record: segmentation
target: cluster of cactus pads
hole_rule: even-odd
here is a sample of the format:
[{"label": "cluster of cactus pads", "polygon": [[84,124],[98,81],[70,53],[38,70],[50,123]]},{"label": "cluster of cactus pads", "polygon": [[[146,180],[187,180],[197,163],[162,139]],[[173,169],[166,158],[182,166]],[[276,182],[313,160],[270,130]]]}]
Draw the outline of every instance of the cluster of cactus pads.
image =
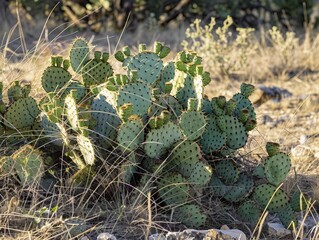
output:
[{"label": "cluster of cactus pads", "polygon": [[[285,153],[280,153],[276,144],[267,144],[268,156],[263,166],[259,166],[252,172],[242,170],[240,163],[233,160],[237,149],[244,147],[247,141],[248,134],[256,125],[256,115],[249,97],[255,89],[251,84],[242,84],[240,91],[228,100],[223,96],[208,99],[204,94],[204,89],[211,81],[209,73],[203,70],[202,59],[194,52],[180,52],[174,61],[164,62],[164,58],[169,54],[170,48],[156,41],[153,51],[147,50],[144,44],[140,44],[138,53],[133,54],[127,46],[114,54],[115,59],[121,62],[126,74],[115,74],[109,62],[109,54],[96,51],[92,58],[88,44],[84,39],[76,39],[70,51],[70,58],[52,57],[51,65],[44,71],[41,79],[43,88],[47,93],[39,103],[29,96],[30,87],[16,82],[8,89],[9,105],[0,100],[1,122],[0,129],[2,134],[8,135],[13,131],[20,131],[27,128],[41,130],[47,142],[61,149],[74,163],[79,170],[75,175],[79,180],[89,176],[82,176],[97,169],[100,163],[97,157],[112,153],[116,156],[125,156],[125,160],[118,168],[122,181],[131,185],[134,176],[138,176],[139,182],[136,187],[142,192],[148,176],[155,176],[156,181],[152,181],[154,194],[170,209],[174,209],[174,218],[191,227],[198,227],[204,225],[208,217],[194,200],[208,190],[211,195],[222,198],[227,202],[240,205],[238,212],[244,221],[255,224],[265,206],[271,213],[278,213],[283,223],[287,226],[294,221],[294,211],[301,210],[297,200],[291,199],[278,187],[284,180],[290,169],[290,159]],[[7,158],[6,162],[14,161],[23,153],[16,153],[12,156]],[[30,164],[34,164],[38,153],[32,153],[32,158],[28,157]],[[219,161],[207,161],[208,157],[216,156]],[[25,182],[31,177],[19,176]],[[17,169],[19,165],[12,164]],[[29,169],[29,175],[34,173]]]}]

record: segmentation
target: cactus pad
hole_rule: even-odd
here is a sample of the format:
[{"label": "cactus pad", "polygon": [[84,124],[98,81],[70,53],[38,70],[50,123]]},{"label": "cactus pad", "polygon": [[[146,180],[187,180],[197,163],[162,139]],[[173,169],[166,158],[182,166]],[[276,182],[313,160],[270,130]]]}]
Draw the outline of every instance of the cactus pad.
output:
[{"label": "cactus pad", "polygon": [[267,142],[266,145],[266,149],[267,153],[269,156],[270,157],[271,157],[279,153],[280,151],[280,145],[278,143],[272,142]]},{"label": "cactus pad", "polygon": [[168,110],[171,114],[171,118],[174,120],[178,118],[182,113],[183,106],[182,108],[182,106],[175,97],[168,95],[162,95],[158,100],[153,103],[152,104],[148,111],[148,114],[150,117],[155,115],[158,116],[164,110]]},{"label": "cactus pad", "polygon": [[227,186],[223,183],[221,179],[214,175],[213,175],[209,183],[209,188],[212,195],[218,197],[223,197],[228,191],[231,187]]},{"label": "cactus pad", "polygon": [[184,205],[177,208],[176,208],[174,216],[176,220],[180,221],[188,227],[193,228],[199,228],[199,227],[204,225],[206,221],[207,217],[204,213],[202,213],[199,206],[197,205],[191,204],[187,204],[189,205]]},{"label": "cactus pad", "polygon": [[183,132],[187,139],[192,140],[194,140],[198,138],[202,135],[205,130],[206,122],[205,117],[201,112],[193,111],[185,111],[180,117],[180,119],[179,124]]},{"label": "cactus pad", "polygon": [[160,57],[154,53],[150,52],[142,52],[131,58],[128,64],[128,67],[129,71],[133,70],[137,70],[138,76],[138,80],[147,83],[151,85],[155,83],[160,77],[163,66],[163,63]]},{"label": "cactus pad", "polygon": [[95,58],[90,60],[85,64],[85,65],[82,70],[82,77],[84,85],[87,86],[98,85],[103,83],[107,81],[108,77],[109,77],[113,74],[113,70],[110,64],[105,61],[102,59]]},{"label": "cactus pad", "polygon": [[266,159],[264,165],[264,171],[266,178],[269,182],[270,183],[277,186],[278,185],[285,179],[291,167],[291,161],[289,157],[285,154],[283,153],[279,153],[275,155]]},{"label": "cactus pad", "polygon": [[190,183],[195,185],[195,188],[199,186],[202,187],[206,185],[210,180],[212,176],[212,169],[209,165],[202,162],[198,162],[192,172],[188,180]]},{"label": "cactus pad", "polygon": [[165,92],[165,83],[170,81],[174,79],[175,73],[175,67],[174,62],[168,62],[163,68],[162,73],[161,71],[161,76],[160,80],[158,84],[159,87],[162,92]]},{"label": "cactus pad", "polygon": [[59,123],[54,123],[49,120],[46,114],[47,113],[42,112],[40,115],[41,119],[41,125],[44,130],[45,135],[49,138],[50,142],[51,143],[55,144],[57,146],[63,146],[64,144],[68,146],[69,145],[69,141],[67,133],[64,127]]},{"label": "cactus pad", "polygon": [[182,136],[180,128],[176,125],[170,122],[158,129],[152,129],[147,135],[144,148],[147,155],[152,158],[158,158],[162,155],[176,142],[181,139]]},{"label": "cactus pad", "polygon": [[3,123],[10,128],[16,129],[32,126],[40,111],[35,100],[30,97],[26,97],[28,98],[23,98],[19,99],[12,104],[4,115],[4,118]]},{"label": "cactus pad", "polygon": [[65,99],[65,110],[66,116],[73,130],[76,131],[78,130],[78,124],[79,120],[78,111],[75,98],[73,98],[72,94],[69,94]]},{"label": "cactus pad", "polygon": [[226,127],[227,142],[227,146],[235,150],[245,146],[247,139],[247,133],[246,133],[244,125],[236,118],[231,116],[227,116],[227,115],[223,117],[225,117]]},{"label": "cactus pad", "polygon": [[175,148],[172,151],[172,155],[171,160],[173,164],[174,164],[177,171],[183,175],[183,177],[190,177],[197,163],[200,161],[201,157],[200,153],[200,149],[197,143],[190,141],[182,141],[177,143]]},{"label": "cactus pad", "polygon": [[280,220],[285,227],[289,229],[296,229],[296,228],[298,224],[295,214],[295,213],[290,205],[288,205],[286,206],[278,212],[278,216]]},{"label": "cactus pad", "polygon": [[243,221],[247,222],[254,226],[256,225],[261,215],[260,209],[258,207],[254,201],[247,201],[241,204],[240,205],[238,209],[238,213],[240,217]]},{"label": "cactus pad", "polygon": [[44,70],[41,80],[43,89],[47,92],[57,92],[71,80],[72,76],[67,70],[62,67],[54,66],[50,66]]},{"label": "cactus pad", "polygon": [[237,167],[233,161],[231,160],[226,159],[224,160],[218,161],[215,165],[214,169],[218,177],[222,179],[226,184],[231,184],[235,183],[238,179],[239,175],[239,171]]},{"label": "cactus pad", "polygon": [[151,105],[151,90],[149,86],[147,84],[143,83],[132,83],[124,86],[119,90],[117,101],[117,106],[119,107],[127,103],[132,103],[133,107],[133,113],[142,117],[147,114],[148,110]]},{"label": "cactus pad", "polygon": [[253,106],[251,102],[248,98],[245,98],[242,94],[238,93],[239,94],[235,94],[232,99],[236,101],[237,104],[235,110],[234,109],[234,114],[239,117],[242,109],[247,109],[249,113],[249,119],[252,119],[256,121],[256,114]]},{"label": "cactus pad", "polygon": [[44,171],[43,170],[43,160],[40,151],[33,149],[33,147],[29,145],[25,145],[13,154],[12,157],[15,161],[14,167],[22,184],[33,185],[31,184],[37,183],[39,182],[42,175]]},{"label": "cactus pad", "polygon": [[82,135],[78,135],[77,138],[77,142],[82,155],[87,165],[93,165],[94,163],[95,157],[95,153],[93,145],[90,139]]},{"label": "cactus pad", "polygon": [[70,51],[70,63],[72,68],[75,72],[80,73],[83,66],[87,61],[89,56],[89,47],[86,41],[80,38],[79,38],[75,40]]},{"label": "cactus pad", "polygon": [[238,202],[242,200],[248,196],[251,192],[253,189],[254,183],[252,179],[245,173],[240,173],[239,177],[237,182],[232,186],[224,197],[224,199],[230,202]]},{"label": "cactus pad", "polygon": [[274,186],[269,184],[261,184],[255,188],[253,195],[253,197],[261,207],[261,208],[265,208],[268,204],[268,209],[270,213],[278,213],[288,205],[288,196],[282,191],[284,190],[279,189],[276,191],[277,187]]},{"label": "cactus pad", "polygon": [[186,202],[189,196],[189,186],[185,178],[183,178],[181,174],[175,173],[168,173],[170,174],[166,174],[159,180],[158,184],[159,194],[163,201],[168,205],[176,205],[181,204]]},{"label": "cactus pad", "polygon": [[98,138],[107,141],[114,140],[116,136],[116,129],[120,126],[121,122],[120,118],[118,117],[116,109],[113,106],[108,99],[110,95],[108,91],[101,91],[100,94],[93,99],[92,108],[91,106],[92,113],[92,117],[95,119],[96,123],[95,127],[93,129]]},{"label": "cactus pad", "polygon": [[130,119],[121,125],[118,131],[117,140],[119,145],[123,152],[124,151],[134,151],[141,145],[144,140],[144,127],[143,123],[141,119],[137,117],[138,118]]},{"label": "cactus pad", "polygon": [[293,210],[297,212],[299,212],[307,209],[307,208],[309,204],[308,199],[303,193],[298,190],[296,191],[294,191],[291,197],[291,202],[290,204]]},{"label": "cactus pad", "polygon": [[202,150],[207,154],[211,153],[218,150],[222,148],[226,142],[226,134],[220,130],[217,124],[217,122],[216,117],[212,116],[208,118],[206,128],[203,134],[200,143],[201,147],[202,145]]}]

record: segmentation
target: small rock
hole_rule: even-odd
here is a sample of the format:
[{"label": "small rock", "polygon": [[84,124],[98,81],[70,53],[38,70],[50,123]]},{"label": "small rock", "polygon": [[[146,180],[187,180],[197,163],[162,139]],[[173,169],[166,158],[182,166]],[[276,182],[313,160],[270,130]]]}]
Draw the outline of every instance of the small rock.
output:
[{"label": "small rock", "polygon": [[271,236],[279,237],[280,238],[285,237],[291,234],[291,231],[287,229],[280,223],[267,223],[268,227],[268,231]]},{"label": "small rock", "polygon": [[149,240],[165,240],[168,238],[163,234],[151,234],[153,235],[149,236]]},{"label": "small rock", "polygon": [[237,229],[230,229],[228,230],[218,230],[218,231],[220,235],[221,239],[226,240],[247,240],[247,238],[245,234],[241,231]]},{"label": "small rock", "polygon": [[117,240],[115,236],[111,234],[107,233],[102,233],[98,235],[97,240]]},{"label": "small rock", "polygon": [[91,240],[86,236],[84,236],[79,239],[81,240]]}]

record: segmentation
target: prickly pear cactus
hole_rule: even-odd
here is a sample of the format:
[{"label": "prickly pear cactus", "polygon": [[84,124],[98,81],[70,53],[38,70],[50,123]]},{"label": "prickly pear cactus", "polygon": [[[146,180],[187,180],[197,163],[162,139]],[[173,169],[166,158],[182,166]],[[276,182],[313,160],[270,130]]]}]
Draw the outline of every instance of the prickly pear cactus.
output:
[{"label": "prickly pear cactus", "polygon": [[174,143],[181,139],[182,135],[180,128],[176,125],[170,122],[158,129],[153,129],[147,134],[144,147],[145,152],[149,157],[154,158],[158,158],[164,154],[169,148],[173,146]]},{"label": "prickly pear cactus", "polygon": [[227,184],[232,184],[236,182],[238,180],[239,176],[239,171],[237,167],[233,161],[225,159],[226,160],[222,160],[216,163],[214,168],[216,172],[216,175],[220,178]]},{"label": "prickly pear cactus", "polygon": [[88,44],[84,39],[80,38],[77,38],[73,43],[72,47],[70,51],[70,63],[72,68],[76,73],[80,73],[82,69],[82,68],[86,63],[88,61],[89,55],[89,48]]},{"label": "prickly pear cactus", "polygon": [[29,145],[25,145],[17,151],[12,155],[12,159],[14,159],[14,168],[20,180],[22,185],[26,184],[27,185],[31,185],[39,183],[40,180],[44,172],[43,165],[43,160],[40,151],[35,149],[31,146]]},{"label": "prickly pear cactus", "polygon": [[204,133],[206,125],[206,121],[205,116],[201,112],[195,111],[185,111],[180,117],[179,125],[181,128],[185,137],[190,140],[195,140],[199,138]]},{"label": "prickly pear cactus", "polygon": [[239,206],[238,210],[238,214],[242,220],[252,225],[252,226],[256,226],[257,223],[261,216],[261,211],[258,207],[254,201],[249,200],[245,202],[244,202]]},{"label": "prickly pear cactus", "polygon": [[274,184],[272,185],[278,186],[286,177],[291,167],[291,161],[289,157],[286,154],[282,153],[277,153],[277,154],[267,158],[264,163],[264,170],[265,176],[269,183]]},{"label": "prickly pear cactus", "polygon": [[189,192],[190,188],[188,183],[186,179],[181,176],[183,175],[176,173],[168,173],[170,174],[165,174],[162,179],[160,179],[158,184],[159,194],[163,201],[168,205],[178,205],[186,202],[189,196]]},{"label": "prickly pear cactus", "polygon": [[255,200],[260,206],[263,210],[266,206],[270,213],[277,213],[281,211],[288,205],[289,201],[288,197],[284,192],[284,191],[270,184],[261,184],[255,188],[253,193],[253,197]]},{"label": "prickly pear cactus", "polygon": [[36,102],[32,97],[27,97],[25,98],[21,98],[16,101],[9,107],[4,115],[3,120],[2,119],[3,124],[9,128],[15,129],[19,129],[32,126],[38,116],[40,112],[40,111]]},{"label": "prickly pear cactus", "polygon": [[119,90],[117,98],[117,104],[118,108],[123,105],[127,103],[131,103],[133,106],[133,110],[132,114],[141,116],[142,117],[146,115],[147,115],[148,110],[151,105],[152,101],[151,98],[152,96],[150,87],[146,84],[141,82],[141,83],[137,82],[139,83],[132,83],[125,85]]},{"label": "prickly pear cactus", "polygon": [[63,60],[62,57],[52,57],[51,62],[51,66],[46,68],[42,75],[42,76],[41,80],[43,89],[47,92],[57,92],[71,80],[72,76],[68,71],[69,66],[70,64],[68,60]]},{"label": "prickly pear cactus", "polygon": [[227,139],[226,133],[221,130],[218,126],[216,117],[212,116],[210,116],[207,121],[206,129],[205,130],[202,136],[201,141],[200,143],[203,151],[207,154],[220,150],[226,143]]},{"label": "prickly pear cactus", "polygon": [[176,208],[174,216],[176,220],[177,220],[190,227],[195,228],[199,228],[199,227],[204,225],[206,221],[207,217],[208,216],[203,213],[198,205],[191,204],[187,204]]},{"label": "prickly pear cactus", "polygon": [[109,57],[108,53],[102,53],[98,51],[97,50],[94,54],[94,59],[89,60],[84,66],[82,70],[82,77],[84,85],[88,87],[94,85],[98,85],[103,83],[107,81],[108,77],[112,76],[113,72],[113,70],[111,66],[108,62]]},{"label": "prickly pear cactus", "polygon": [[127,151],[134,151],[143,143],[144,139],[144,125],[142,121],[139,117],[135,115],[134,117],[134,115],[129,118],[127,122],[122,123],[118,131],[117,137],[117,141],[119,146],[124,152]]}]

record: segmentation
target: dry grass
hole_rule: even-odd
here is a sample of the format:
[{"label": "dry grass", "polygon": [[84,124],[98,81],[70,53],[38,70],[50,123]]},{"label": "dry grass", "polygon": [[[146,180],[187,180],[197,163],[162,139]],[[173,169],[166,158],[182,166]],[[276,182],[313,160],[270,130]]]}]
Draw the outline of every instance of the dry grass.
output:
[{"label": "dry grass", "polygon": [[[229,97],[237,91],[241,82],[246,81],[256,84],[281,87],[290,91],[294,96],[276,101],[269,99],[262,99],[260,107],[256,107],[258,119],[258,127],[252,132],[249,144],[240,152],[242,156],[253,161],[258,161],[266,155],[264,147],[267,140],[281,143],[285,151],[291,154],[294,170],[285,186],[288,190],[297,183],[302,191],[310,195],[313,200],[319,200],[319,84],[319,37],[312,33],[313,39],[302,40],[304,35],[291,40],[295,45],[284,53],[285,44],[273,42],[269,34],[262,32],[252,34],[249,46],[253,51],[247,55],[247,66],[226,73],[213,66],[206,64],[214,80],[206,91],[209,96],[225,95]],[[150,197],[139,194],[138,200],[128,205],[128,195],[123,192],[113,192],[112,202],[106,192],[112,190],[112,184],[121,185],[116,180],[111,184],[103,185],[104,174],[99,173],[97,179],[101,185],[94,188],[76,189],[66,183],[64,177],[65,172],[57,171],[60,175],[58,187],[53,188],[48,191],[20,185],[10,173],[0,177],[0,231],[1,239],[76,239],[73,225],[88,226],[84,235],[93,236],[100,232],[112,232],[121,239],[142,239],[151,232],[174,230],[181,228],[180,224],[172,222],[170,218],[157,210],[156,205]],[[92,37],[91,32],[83,33],[73,32],[72,25],[62,25],[51,32],[49,22],[43,29],[38,26],[44,23],[24,26],[19,22],[10,32],[2,33],[3,38],[0,59],[0,78],[6,85],[15,80],[26,80],[31,82],[33,86],[32,96],[40,97],[42,90],[40,80],[42,71],[49,65],[50,55],[55,54],[67,56],[68,52],[67,45],[75,36],[85,35],[100,49],[115,51],[118,45],[134,45],[141,41],[150,44],[156,40],[165,41],[176,51],[181,48],[180,43],[184,38],[185,28],[161,29],[153,28],[146,32],[143,25],[135,33],[125,32],[121,38],[121,33],[102,33]],[[223,202],[211,198],[205,206],[215,228],[227,223],[230,227],[240,227],[249,233],[249,228],[236,219],[233,209],[227,209]],[[231,64],[240,55],[238,46],[230,46],[227,55]],[[200,51],[203,55],[203,60],[208,63],[212,61],[212,56],[206,51]],[[308,215],[315,214],[316,202]],[[306,233],[298,233],[294,239]],[[255,95],[257,102],[262,97]],[[0,150],[8,150],[0,145]],[[150,179],[150,185],[156,180]],[[46,213],[45,209],[52,211]]]}]

